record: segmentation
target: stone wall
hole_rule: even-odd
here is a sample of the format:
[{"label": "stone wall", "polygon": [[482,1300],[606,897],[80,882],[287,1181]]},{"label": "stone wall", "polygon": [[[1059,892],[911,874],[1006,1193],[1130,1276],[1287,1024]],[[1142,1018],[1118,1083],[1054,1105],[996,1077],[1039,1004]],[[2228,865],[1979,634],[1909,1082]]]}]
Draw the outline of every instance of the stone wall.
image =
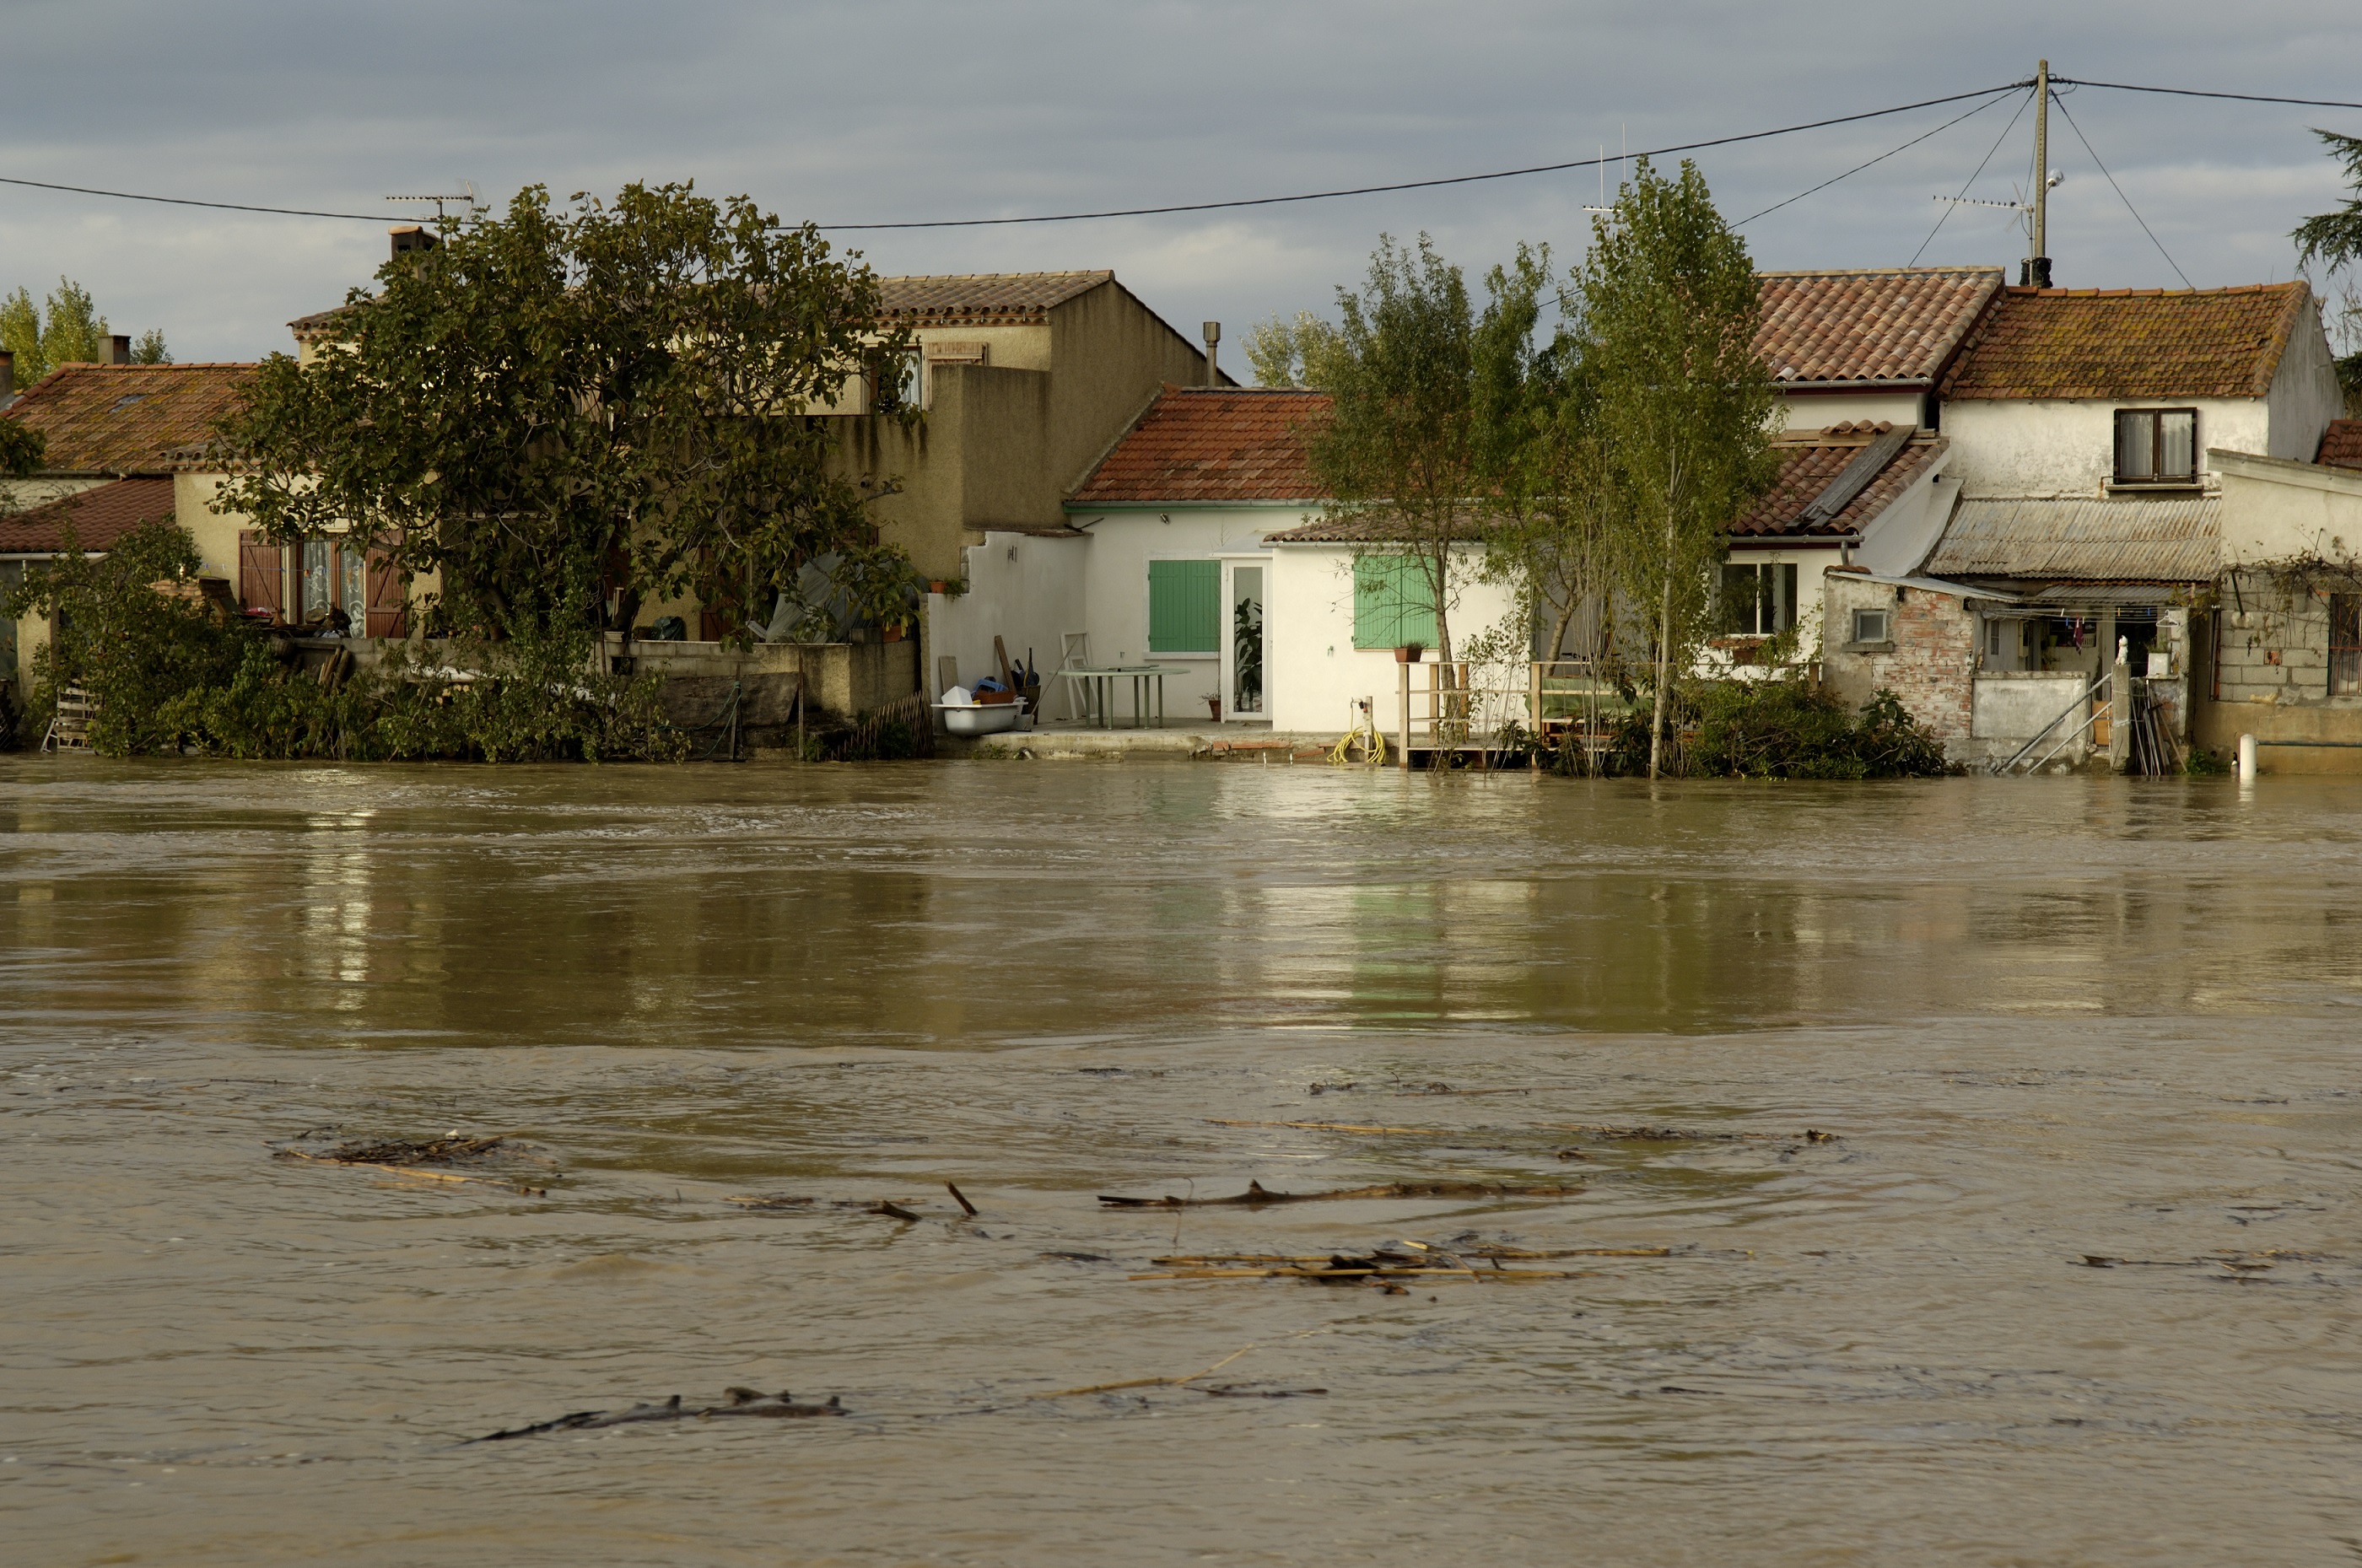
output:
[{"label": "stone wall", "polygon": [[[2196,744],[2227,756],[2241,734],[2254,734],[2264,744],[2259,763],[2263,772],[2362,772],[2362,694],[2329,695],[2329,590],[2287,585],[2260,571],[2229,573],[2221,586],[2209,644],[2198,651],[2209,667],[2193,667],[2192,686],[2213,696],[2196,703],[2191,736]],[[2328,743],[2310,745],[2273,745],[2274,742]]]}]

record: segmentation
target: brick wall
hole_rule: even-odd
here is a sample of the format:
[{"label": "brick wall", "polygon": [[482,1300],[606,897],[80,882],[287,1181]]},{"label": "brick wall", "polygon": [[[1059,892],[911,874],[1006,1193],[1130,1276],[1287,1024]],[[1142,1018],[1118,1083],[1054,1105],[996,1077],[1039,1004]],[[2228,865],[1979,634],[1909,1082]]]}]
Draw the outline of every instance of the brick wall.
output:
[{"label": "brick wall", "polygon": [[[1833,573],[1825,578],[1827,638],[1824,650],[1824,678],[1833,691],[1857,707],[1881,688],[1891,690],[1915,719],[1957,755],[1970,749],[1976,623],[1960,598],[1919,589],[1902,589]],[[1856,607],[1891,610],[1893,641],[1885,646],[1851,649],[1847,645]]]},{"label": "brick wall", "polygon": [[2217,666],[2219,700],[2224,703],[2279,703],[2327,702],[2329,608],[2327,594],[2279,589],[2259,574],[2242,573],[2224,584],[2219,605]]}]

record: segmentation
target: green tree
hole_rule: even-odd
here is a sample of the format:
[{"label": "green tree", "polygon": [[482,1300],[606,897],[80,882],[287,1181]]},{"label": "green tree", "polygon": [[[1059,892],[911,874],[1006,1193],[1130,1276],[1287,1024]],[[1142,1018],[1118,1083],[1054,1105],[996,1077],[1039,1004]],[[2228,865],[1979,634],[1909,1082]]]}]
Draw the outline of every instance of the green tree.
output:
[{"label": "green tree", "polygon": [[1650,777],[1661,772],[1670,689],[1691,662],[1711,610],[1712,591],[1730,521],[1770,485],[1777,470],[1771,445],[1778,400],[1767,369],[1752,348],[1760,315],[1759,286],[1744,243],[1717,213],[1695,165],[1684,160],[1678,179],[1665,179],[1644,158],[1607,214],[1595,217],[1593,245],[1574,277],[1587,373],[1595,377],[1595,416],[1606,456],[1607,475],[1619,491],[1617,575],[1625,592],[1653,622],[1654,707],[1650,731]]},{"label": "green tree", "polygon": [[1481,312],[1473,306],[1459,269],[1442,260],[1424,234],[1411,248],[1382,236],[1363,292],[1338,291],[1342,326],[1321,368],[1334,401],[1333,418],[1308,441],[1311,466],[1339,521],[1366,521],[1378,539],[1366,551],[1405,558],[1434,604],[1439,652],[1447,662],[1454,657],[1450,615],[1456,584],[1451,563],[1469,545],[1481,544],[1504,513],[1504,487],[1519,453],[1539,302],[1547,280],[1547,254],[1521,246],[1511,267],[1495,267],[1485,277],[1488,298]]},{"label": "green tree", "polygon": [[[107,318],[97,312],[92,295],[71,279],[61,277],[59,288],[39,305],[21,285],[13,294],[0,296],[0,348],[14,355],[14,377],[19,388],[26,388],[64,363],[106,361],[111,330]],[[161,330],[151,328],[138,338],[133,348],[133,363],[171,363]]]},{"label": "green tree", "polygon": [[224,432],[248,469],[216,501],[283,541],[349,529],[408,572],[438,574],[427,628],[582,643],[616,602],[612,624],[630,627],[643,600],[691,591],[749,620],[811,558],[831,553],[870,563],[899,554],[877,545],[862,487],[829,471],[830,436],[811,411],[832,404],[866,362],[892,359],[908,344],[880,323],[877,282],[866,268],[837,259],[812,227],[783,227],[743,196],[717,202],[685,185],[630,185],[612,204],[581,196],[557,210],[540,186],[520,192],[503,215],[475,220],[380,270],[376,290],[349,295],[337,337],[306,367],[281,354],[262,365],[247,408]]},{"label": "green tree", "polygon": [[[2315,129],[2353,187],[2353,193],[2340,209],[2309,218],[2292,232],[2299,248],[2299,266],[2303,267],[2320,260],[2330,272],[2346,271],[2349,277],[2356,262],[2362,259],[2362,138]],[[2362,303],[2350,282],[2344,294],[2337,329],[2342,346],[2349,350],[2338,359],[2339,379],[2347,397],[2348,412],[2362,410]]]},{"label": "green tree", "polygon": [[1271,388],[1325,388],[1330,384],[1330,359],[1341,340],[1337,326],[1308,311],[1299,311],[1292,321],[1274,316],[1249,328],[1244,348],[1259,385]]}]

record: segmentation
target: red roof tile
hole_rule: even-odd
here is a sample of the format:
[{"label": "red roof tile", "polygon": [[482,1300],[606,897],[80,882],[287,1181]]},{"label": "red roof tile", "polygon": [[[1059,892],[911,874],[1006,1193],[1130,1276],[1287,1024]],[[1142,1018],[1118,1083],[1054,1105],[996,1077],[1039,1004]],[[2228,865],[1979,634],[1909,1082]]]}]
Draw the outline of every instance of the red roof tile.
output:
[{"label": "red roof tile", "polygon": [[105,550],[140,523],[174,518],[173,482],[170,478],[139,478],[105,483],[0,518],[0,555],[43,554],[62,550],[64,530],[70,521],[78,547],[87,550]]},{"label": "red roof tile", "polygon": [[0,414],[33,426],[46,437],[43,472],[89,474],[162,473],[173,466],[167,453],[211,439],[215,420],[237,406],[256,366],[237,363],[197,363],[171,365],[64,365],[45,377]]},{"label": "red roof tile", "polygon": [[1316,501],[1322,496],[1311,474],[1303,437],[1308,427],[1327,419],[1332,401],[1324,393],[1297,390],[1167,388],[1091,472],[1071,499],[1076,505],[1168,502],[1186,503]]},{"label": "red roof tile", "polygon": [[1991,268],[1899,268],[1876,270],[1760,273],[1762,315],[1755,344],[1775,378],[1790,383],[1873,381],[1931,384],[2004,282],[2001,270]]},{"label": "red roof tile", "polygon": [[2323,465],[2362,469],[2362,419],[2339,419],[2332,422],[2325,431],[2315,460]]},{"label": "red roof tile", "polygon": [[1902,447],[1849,503],[1829,519],[1808,525],[1802,518],[1806,509],[1871,443],[1870,439],[1782,444],[1782,469],[1773,487],[1727,530],[1734,537],[1834,537],[1858,534],[1922,476],[1948,447],[1944,438],[1922,434]]},{"label": "red roof tile", "polygon": [[2311,296],[2305,282],[2206,290],[2041,290],[2010,287],[1980,325],[1943,389],[1951,399],[2219,397],[2243,398],[2265,396]]}]

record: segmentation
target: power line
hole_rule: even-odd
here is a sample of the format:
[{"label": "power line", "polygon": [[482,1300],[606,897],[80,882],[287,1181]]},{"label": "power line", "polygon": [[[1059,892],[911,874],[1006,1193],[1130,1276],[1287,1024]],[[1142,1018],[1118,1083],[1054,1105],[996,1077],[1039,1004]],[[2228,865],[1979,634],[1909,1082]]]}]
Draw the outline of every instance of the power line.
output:
[{"label": "power line", "polygon": [[[2004,142],[2034,97],[2029,93],[1987,153],[1960,190],[1959,199],[1963,199]],[[1948,204],[1906,266],[1915,266],[1937,236],[1955,207]]]},{"label": "power line", "polygon": [[[818,225],[813,226],[827,231],[923,229],[1022,225],[1247,208],[1472,183],[1573,170],[1598,160],[1580,160],[1488,172],[1266,197],[1012,217]],[[2030,79],[1981,90],[1777,128],[1687,143],[1626,154],[1626,158],[1656,157],[1746,142],[1880,117],[1973,98],[1984,98],[2031,84]]]},{"label": "power line", "polygon": [[363,215],[219,202],[85,187],[11,177],[0,176],[0,183],[32,188],[133,201],[283,215],[296,215],[381,223],[387,221],[387,215]]},{"label": "power line", "polygon": [[2362,102],[2322,100],[2099,82],[2053,75],[2053,84],[2082,86],[2140,93],[2297,105],[2362,109]]},{"label": "power line", "polygon": [[[1730,226],[1737,228],[1828,187],[1965,121],[2000,100],[1996,94],[1963,114],[1901,145],[1772,205],[1737,221]],[[1996,94],[2017,90],[2008,88],[1996,90]]]},{"label": "power line", "polygon": [[[2052,98],[2082,144],[2138,224],[2181,281],[2185,288],[2194,287],[2138,213],[2072,117],[2066,105],[2062,95],[2053,93]],[[2047,179],[2047,171],[2036,170],[2036,179]]]}]

